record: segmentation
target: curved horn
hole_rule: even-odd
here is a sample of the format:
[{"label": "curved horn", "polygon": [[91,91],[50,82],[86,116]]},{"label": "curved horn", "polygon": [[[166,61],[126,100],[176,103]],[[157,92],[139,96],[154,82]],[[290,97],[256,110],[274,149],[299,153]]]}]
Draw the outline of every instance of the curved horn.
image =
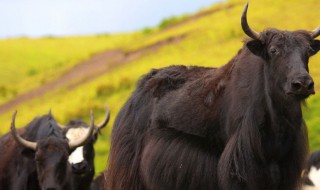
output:
[{"label": "curved horn", "polygon": [[88,132],[84,137],[74,141],[70,141],[69,144],[70,149],[74,149],[80,146],[82,146],[87,143],[87,141],[91,139],[92,135],[93,132],[95,127],[94,126],[94,122],[93,113],[91,110],[90,114],[91,120],[89,130]]},{"label": "curved horn", "polygon": [[12,118],[11,127],[11,133],[16,142],[23,146],[24,147],[28,148],[29,149],[36,150],[37,143],[29,141],[26,140],[21,137],[17,132],[15,126],[15,118],[17,114],[17,111],[15,111]]},{"label": "curved horn", "polygon": [[107,105],[105,106],[106,112],[106,113],[104,121],[100,123],[100,124],[96,126],[96,130],[97,132],[106,126],[109,121],[110,117],[110,111]]},{"label": "curved horn", "polygon": [[248,24],[247,19],[247,15],[248,3],[246,3],[246,4],[241,17],[241,24],[242,28],[245,33],[246,34],[250,37],[254,39],[257,39],[258,40],[260,35],[259,33],[251,29]]},{"label": "curved horn", "polygon": [[312,38],[317,38],[320,34],[320,25],[319,27],[312,31],[311,34]]}]

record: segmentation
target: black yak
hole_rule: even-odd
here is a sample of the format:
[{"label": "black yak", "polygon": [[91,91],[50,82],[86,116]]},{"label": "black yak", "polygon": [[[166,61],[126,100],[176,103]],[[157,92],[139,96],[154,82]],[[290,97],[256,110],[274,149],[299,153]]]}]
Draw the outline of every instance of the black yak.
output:
[{"label": "black yak", "polygon": [[39,117],[36,118],[25,127],[17,131],[15,128],[15,123],[16,111],[12,119],[11,130],[11,134],[8,133],[0,138],[0,149],[5,151],[0,154],[0,189],[7,190],[73,190],[71,174],[71,167],[68,162],[68,158],[71,152],[78,147],[86,144],[91,137],[94,129],[93,117],[91,113],[91,120],[90,129],[78,139],[70,142],[64,135],[62,130],[58,125],[54,117],[50,114]]},{"label": "black yak", "polygon": [[268,29],[262,32],[256,32],[249,27],[246,16],[248,6],[246,5],[242,15],[241,23],[244,31],[251,39],[247,40],[236,56],[225,65],[219,68],[214,68],[175,66],[159,69],[154,69],[140,80],[135,91],[118,114],[113,128],[108,166],[104,174],[105,178],[104,189],[111,190],[265,190],[296,190],[301,187],[301,174],[308,151],[307,133],[301,110],[302,104],[306,98],[315,93],[313,80],[309,73],[308,66],[309,58],[320,50],[320,42],[314,39],[320,34],[320,27],[311,32],[303,30],[291,31],[284,31],[276,29]]},{"label": "black yak", "polygon": [[[101,123],[96,126],[94,131],[91,137],[86,144],[75,149],[71,154],[68,159],[71,166],[73,175],[72,176],[73,189],[89,190],[95,173],[94,160],[95,154],[94,143],[98,140],[98,135],[101,129],[106,126],[110,118],[110,113],[108,107],[106,107],[106,114],[104,119]],[[62,128],[65,134],[69,141],[73,141],[89,131],[91,127],[87,123],[82,120],[78,119],[72,119]]]}]

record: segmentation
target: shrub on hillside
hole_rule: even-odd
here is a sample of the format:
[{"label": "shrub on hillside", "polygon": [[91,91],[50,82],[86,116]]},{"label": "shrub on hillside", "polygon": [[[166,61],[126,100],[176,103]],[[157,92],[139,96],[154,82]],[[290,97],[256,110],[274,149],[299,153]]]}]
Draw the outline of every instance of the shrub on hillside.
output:
[{"label": "shrub on hillside", "polygon": [[101,97],[108,96],[112,94],[116,91],[116,89],[113,85],[107,84],[105,85],[101,85],[97,87],[96,91],[96,95],[97,97]]},{"label": "shrub on hillside", "polygon": [[96,88],[96,97],[100,97],[104,98],[113,94],[120,92],[120,91],[130,89],[132,86],[133,88],[134,83],[131,79],[124,77],[125,78],[121,78],[117,87],[111,84],[105,84],[101,85]]},{"label": "shrub on hillside", "polygon": [[180,16],[174,16],[167,18],[163,19],[160,23],[158,27],[161,29],[163,29],[173,25],[189,17],[189,15],[187,14]]},{"label": "shrub on hillside", "polygon": [[0,87],[0,97],[6,98],[9,97],[13,97],[17,95],[17,91],[14,89],[8,87],[4,85],[3,85],[1,86]]}]

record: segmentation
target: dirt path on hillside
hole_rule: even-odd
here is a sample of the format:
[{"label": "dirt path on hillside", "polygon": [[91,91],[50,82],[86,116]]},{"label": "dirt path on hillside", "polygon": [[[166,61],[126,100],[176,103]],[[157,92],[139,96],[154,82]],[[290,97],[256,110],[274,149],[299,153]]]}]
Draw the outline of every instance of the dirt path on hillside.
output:
[{"label": "dirt path on hillside", "polygon": [[225,10],[231,9],[238,5],[243,5],[240,3],[234,3],[232,4],[227,5],[223,6],[220,6],[214,9],[207,10],[203,11],[191,16],[184,19],[173,24],[168,26],[161,31],[164,32],[168,30],[174,29],[182,25],[184,25],[194,21],[218,12]]},{"label": "dirt path on hillside", "polygon": [[[0,105],[0,114],[4,113],[25,102],[38,97],[42,96],[47,93],[62,87],[66,87],[69,89],[75,88],[80,85],[90,81],[104,74],[121,65],[126,64],[139,58],[147,54],[155,52],[163,46],[179,42],[182,39],[186,37],[186,33],[182,35],[173,37],[157,42],[157,43],[140,48],[131,52],[124,52],[120,49],[112,50],[107,51],[96,54],[89,59],[78,64],[73,68],[61,76],[57,79],[49,82],[37,88],[23,94],[19,95],[14,99],[4,104]],[[201,18],[218,12],[227,9],[233,8],[239,4],[234,3],[225,6],[221,6],[217,8],[201,12],[187,18],[181,21],[167,27],[159,32],[164,32],[178,27],[184,25]]]},{"label": "dirt path on hillside", "polygon": [[110,71],[118,66],[125,64],[140,58],[145,55],[156,52],[160,48],[166,45],[177,43],[187,36],[185,34],[177,36],[168,38],[151,45],[146,46],[130,52],[124,52],[121,50],[111,50],[99,53],[94,55],[88,60],[82,62],[78,64],[73,68],[65,73],[57,79],[49,82],[37,88],[23,94],[19,95],[14,99],[4,104],[0,105],[0,114],[4,113],[25,102],[38,97],[42,96],[47,93],[62,87],[66,87],[70,89],[74,88],[82,84],[90,81]]}]

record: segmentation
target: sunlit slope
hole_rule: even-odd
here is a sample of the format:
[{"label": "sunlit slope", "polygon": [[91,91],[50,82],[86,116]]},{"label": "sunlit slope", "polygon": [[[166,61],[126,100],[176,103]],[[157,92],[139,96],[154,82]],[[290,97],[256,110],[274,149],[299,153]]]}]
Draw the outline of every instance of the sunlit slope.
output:
[{"label": "sunlit slope", "polygon": [[40,86],[56,78],[82,61],[90,58],[95,53],[110,49],[121,48],[123,44],[128,44],[130,41],[139,39],[142,33],[137,33],[133,34],[101,35],[91,36],[73,37],[61,38],[49,37],[37,39],[31,39],[25,38],[0,40],[0,104],[14,98],[14,97],[27,91]]},{"label": "sunlit slope", "polygon": [[[109,146],[109,138],[112,124],[116,115],[133,90],[138,79],[152,68],[158,68],[174,64],[195,65],[218,67],[228,62],[242,46],[242,42],[245,37],[241,29],[239,20],[245,1],[230,0],[226,3],[219,4],[202,11],[212,10],[212,14],[200,17],[196,17],[187,22],[175,25],[162,29],[153,29],[148,32],[141,32],[130,34],[115,40],[114,45],[106,45],[113,37],[112,35],[90,42],[95,44],[86,43],[87,46],[98,46],[97,51],[104,49],[122,49],[126,51],[133,51],[140,48],[145,47],[171,37],[186,34],[185,38],[178,42],[166,45],[155,51],[150,52],[126,64],[122,65],[100,77],[90,82],[73,89],[58,89],[44,96],[30,101],[18,107],[17,126],[23,126],[35,116],[45,114],[51,108],[58,121],[63,124],[69,119],[78,117],[88,121],[90,108],[94,111],[97,124],[101,120],[104,114],[104,103],[108,104],[111,110],[111,118],[110,125],[104,130],[96,145],[97,154],[96,163],[98,172],[105,168]],[[248,14],[249,23],[255,30],[260,31],[267,27],[292,30],[299,29],[306,29],[311,30],[320,25],[320,13],[318,9],[320,5],[320,1],[312,0],[297,1],[299,0],[287,1],[255,0],[250,3]],[[314,95],[308,102],[308,107],[305,111],[305,117],[309,130],[310,142],[312,150],[320,148],[320,124],[319,111],[320,105],[320,95]],[[316,89],[320,94],[320,55],[316,55],[310,61],[310,71],[316,83]],[[8,131],[13,109],[0,116],[1,125],[0,132],[4,133]],[[39,85],[37,80],[45,70],[45,66],[39,66],[40,62],[37,57],[34,61],[30,61],[30,65],[42,67],[36,78],[28,77],[27,81],[34,86]],[[62,67],[65,71],[78,63],[74,60],[56,67]],[[6,83],[19,91],[23,91],[24,85],[19,82],[17,86],[12,83]],[[7,57],[14,71],[14,65],[19,66],[20,62],[13,58]],[[88,58],[90,55],[89,51],[79,51],[79,57]],[[54,54],[62,49],[57,44],[57,48],[49,49],[49,53]],[[0,52],[4,49],[12,54],[17,53],[15,49],[6,48],[1,46]],[[41,39],[44,40],[52,40],[57,42],[62,39]],[[32,67],[26,66],[24,71],[29,71]],[[33,40],[29,40],[30,46],[34,47]],[[43,56],[40,45],[39,50],[39,56]],[[28,57],[28,52],[24,52],[22,48],[20,51]],[[52,71],[58,75],[62,70]],[[72,51],[72,46],[70,50],[66,47],[65,52]],[[73,41],[81,40],[81,37],[69,41]],[[66,57],[70,55],[66,52]]]}]

